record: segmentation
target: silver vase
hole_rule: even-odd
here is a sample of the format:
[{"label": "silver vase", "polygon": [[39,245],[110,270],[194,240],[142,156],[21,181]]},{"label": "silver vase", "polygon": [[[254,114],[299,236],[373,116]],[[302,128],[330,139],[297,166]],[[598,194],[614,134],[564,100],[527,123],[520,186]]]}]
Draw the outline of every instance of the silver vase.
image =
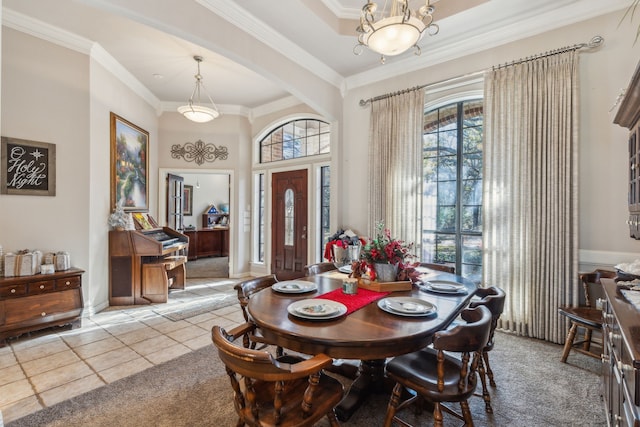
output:
[{"label": "silver vase", "polygon": [[375,263],[374,265],[376,276],[376,280],[379,282],[392,282],[396,281],[398,266],[393,264],[383,263]]}]

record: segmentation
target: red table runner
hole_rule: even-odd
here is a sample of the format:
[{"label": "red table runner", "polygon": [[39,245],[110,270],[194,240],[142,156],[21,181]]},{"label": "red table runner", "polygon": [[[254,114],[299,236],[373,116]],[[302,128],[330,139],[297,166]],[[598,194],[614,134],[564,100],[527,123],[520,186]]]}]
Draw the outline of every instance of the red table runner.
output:
[{"label": "red table runner", "polygon": [[390,294],[390,292],[377,292],[366,289],[358,288],[357,294],[344,294],[341,288],[340,288],[315,297],[330,300],[344,304],[347,308],[347,315],[361,308],[370,303],[378,300]]}]

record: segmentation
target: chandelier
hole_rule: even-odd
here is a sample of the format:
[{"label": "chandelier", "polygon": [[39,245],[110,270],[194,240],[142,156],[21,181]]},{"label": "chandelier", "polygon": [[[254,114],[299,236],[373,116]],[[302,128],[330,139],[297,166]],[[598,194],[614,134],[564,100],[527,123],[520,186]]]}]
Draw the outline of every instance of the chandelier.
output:
[{"label": "chandelier", "polygon": [[426,32],[433,36],[439,32],[439,27],[432,22],[434,7],[430,5],[430,0],[425,0],[425,4],[413,13],[409,8],[408,0],[391,0],[388,16],[384,17],[387,4],[385,0],[384,6],[378,14],[378,5],[370,0],[362,9],[360,23],[356,30],[358,34],[358,43],[354,48],[354,54],[361,55],[365,47],[381,55],[381,62],[385,63],[385,56],[393,56],[401,54],[413,47],[416,55],[421,55],[421,49],[417,44]]},{"label": "chandelier", "polygon": [[[220,113],[219,112],[211,97],[207,92],[204,86],[202,76],[200,73],[200,64],[203,60],[203,56],[193,56],[194,59],[197,63],[197,74],[195,75],[196,83],[193,91],[187,105],[185,105],[178,107],[177,111],[182,114],[188,119],[195,122],[202,123],[210,121],[218,117]],[[204,92],[212,107],[205,106],[201,101],[201,92]]]}]

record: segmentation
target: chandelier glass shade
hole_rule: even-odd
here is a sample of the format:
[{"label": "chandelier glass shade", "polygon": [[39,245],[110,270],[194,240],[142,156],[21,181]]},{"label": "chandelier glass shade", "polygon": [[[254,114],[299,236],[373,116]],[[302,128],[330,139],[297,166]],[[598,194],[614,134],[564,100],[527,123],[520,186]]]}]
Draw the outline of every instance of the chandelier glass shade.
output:
[{"label": "chandelier glass shade", "polygon": [[[200,56],[194,56],[194,59],[197,63],[197,74],[194,76],[196,80],[195,87],[187,104],[182,106],[178,107],[177,111],[182,114],[188,119],[198,123],[202,123],[210,121],[218,117],[220,114],[216,106],[211,97],[207,92],[204,86],[200,72],[200,63],[204,59]],[[201,95],[203,93],[205,94],[211,106],[207,106],[202,102]]]},{"label": "chandelier glass shade", "polygon": [[429,4],[429,0],[426,0],[424,5],[414,12],[409,9],[408,0],[391,0],[391,6],[387,17],[383,17],[384,10],[377,14],[378,5],[370,0],[362,9],[360,23],[357,29],[358,35],[358,43],[354,49],[355,55],[360,55],[365,47],[381,55],[383,63],[385,56],[393,56],[401,54],[414,47],[417,56],[422,52],[417,44],[427,31],[431,36],[437,34],[439,30],[438,26],[432,22],[434,8]]}]

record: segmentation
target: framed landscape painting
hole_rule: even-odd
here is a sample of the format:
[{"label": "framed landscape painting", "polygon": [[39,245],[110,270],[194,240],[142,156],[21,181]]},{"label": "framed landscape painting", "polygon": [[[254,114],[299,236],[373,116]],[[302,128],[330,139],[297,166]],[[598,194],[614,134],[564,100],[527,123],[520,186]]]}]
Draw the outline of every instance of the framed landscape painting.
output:
[{"label": "framed landscape painting", "polygon": [[147,180],[148,176],[148,165],[149,133],[136,125],[111,112],[110,117],[111,149],[111,209],[121,204],[125,211],[136,212],[148,212],[148,197],[149,189]]}]

